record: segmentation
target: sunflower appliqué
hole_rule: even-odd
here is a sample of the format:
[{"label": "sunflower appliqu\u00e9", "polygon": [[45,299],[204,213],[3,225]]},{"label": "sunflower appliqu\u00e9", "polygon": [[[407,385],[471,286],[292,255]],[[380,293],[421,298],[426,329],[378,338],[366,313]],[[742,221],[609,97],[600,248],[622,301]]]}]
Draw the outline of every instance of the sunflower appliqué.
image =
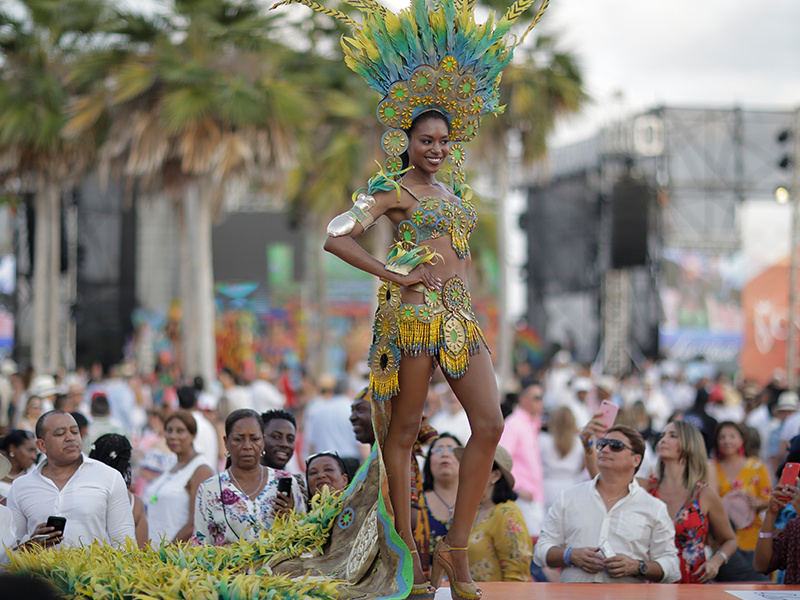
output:
[{"label": "sunflower appliqu\u00e9", "polygon": [[387,281],[382,284],[378,293],[378,307],[373,326],[373,342],[370,349],[369,361],[370,369],[370,386],[373,399],[379,401],[387,400],[396,394],[399,389],[398,371],[401,355],[396,342],[399,329],[399,317],[401,305],[400,290],[398,285]]}]

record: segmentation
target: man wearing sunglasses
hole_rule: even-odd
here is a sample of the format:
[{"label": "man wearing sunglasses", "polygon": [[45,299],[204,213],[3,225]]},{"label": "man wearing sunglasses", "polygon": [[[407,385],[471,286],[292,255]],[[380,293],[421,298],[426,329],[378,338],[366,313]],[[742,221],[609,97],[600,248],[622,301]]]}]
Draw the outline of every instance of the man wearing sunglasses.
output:
[{"label": "man wearing sunglasses", "polygon": [[534,562],[541,567],[561,568],[560,582],[652,582],[671,583],[680,579],[679,563],[674,542],[674,526],[665,504],[652,496],[636,482],[635,476],[644,455],[645,443],[640,434],[630,426],[618,425],[610,428],[596,444],[599,474],[593,479],[562,491],[549,510],[534,551]]}]

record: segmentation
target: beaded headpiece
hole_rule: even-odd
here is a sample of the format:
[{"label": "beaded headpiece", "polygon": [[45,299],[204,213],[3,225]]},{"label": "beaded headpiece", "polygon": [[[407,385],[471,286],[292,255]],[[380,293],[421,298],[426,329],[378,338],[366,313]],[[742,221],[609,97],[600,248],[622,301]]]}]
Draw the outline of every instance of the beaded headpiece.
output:
[{"label": "beaded headpiece", "polygon": [[519,39],[508,35],[514,22],[538,0],[517,0],[496,24],[491,14],[485,23],[477,24],[474,18],[475,0],[441,0],[429,8],[425,0],[411,0],[411,5],[395,14],[373,0],[343,0],[363,13],[363,22],[359,24],[340,11],[326,8],[313,0],[284,0],[276,5],[300,3],[337,19],[352,27],[352,36],[342,38],[346,64],[384,97],[377,107],[378,119],[390,129],[382,136],[382,145],[389,157],[384,164],[387,175],[399,174],[402,169],[401,154],[407,149],[408,139],[405,131],[419,114],[431,110],[439,111],[449,118],[451,144],[449,158],[453,166],[452,184],[463,184],[467,176],[463,168],[465,153],[462,143],[474,139],[483,115],[501,113],[504,107],[498,104],[501,72],[512,58],[513,49],[522,42],[541,17],[550,0],[544,0],[528,28]]}]

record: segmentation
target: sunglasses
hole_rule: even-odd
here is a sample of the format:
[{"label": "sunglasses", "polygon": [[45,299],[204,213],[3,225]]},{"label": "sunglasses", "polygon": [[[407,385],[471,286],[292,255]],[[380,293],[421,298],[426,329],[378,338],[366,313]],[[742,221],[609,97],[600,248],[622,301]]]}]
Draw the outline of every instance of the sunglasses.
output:
[{"label": "sunglasses", "polygon": [[630,450],[634,453],[636,453],[632,447],[617,439],[602,438],[597,441],[596,445],[597,451],[600,451],[607,447],[613,452],[618,453],[626,448]]},{"label": "sunglasses", "polygon": [[438,455],[446,453],[453,455],[455,447],[445,446],[437,446],[430,450],[430,455]]}]

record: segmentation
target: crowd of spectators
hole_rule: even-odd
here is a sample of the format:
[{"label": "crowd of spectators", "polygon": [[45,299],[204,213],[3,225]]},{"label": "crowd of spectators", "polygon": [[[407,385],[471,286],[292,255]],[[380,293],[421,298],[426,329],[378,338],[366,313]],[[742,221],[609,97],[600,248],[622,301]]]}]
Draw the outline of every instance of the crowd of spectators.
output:
[{"label": "crowd of spectators", "polygon": [[[738,381],[720,372],[701,356],[685,365],[665,360],[652,362],[620,379],[596,373],[561,350],[546,369],[505,386],[505,428],[470,541],[471,570],[477,580],[645,581],[694,582],[767,579],[759,573],[780,569],[779,580],[797,583],[796,553],[786,541],[795,538],[797,494],[777,485],[783,464],[800,452],[800,399],[776,377],[768,382]],[[253,539],[282,512],[307,510],[311,498],[324,487],[345,489],[374,442],[366,384],[359,376],[304,378],[293,386],[265,363],[249,382],[225,368],[214,382],[142,375],[129,365],[58,376],[19,374],[8,360],[0,368],[0,534],[9,549],[19,545],[78,545],[99,539],[120,545],[129,536],[143,546],[184,541],[217,545]],[[429,391],[412,476],[414,534],[426,571],[433,546],[447,533],[458,485],[461,449],[471,434],[470,422],[435,373]],[[613,427],[598,418],[603,401],[619,409]],[[67,517],[66,525],[47,523],[50,516]]]}]

